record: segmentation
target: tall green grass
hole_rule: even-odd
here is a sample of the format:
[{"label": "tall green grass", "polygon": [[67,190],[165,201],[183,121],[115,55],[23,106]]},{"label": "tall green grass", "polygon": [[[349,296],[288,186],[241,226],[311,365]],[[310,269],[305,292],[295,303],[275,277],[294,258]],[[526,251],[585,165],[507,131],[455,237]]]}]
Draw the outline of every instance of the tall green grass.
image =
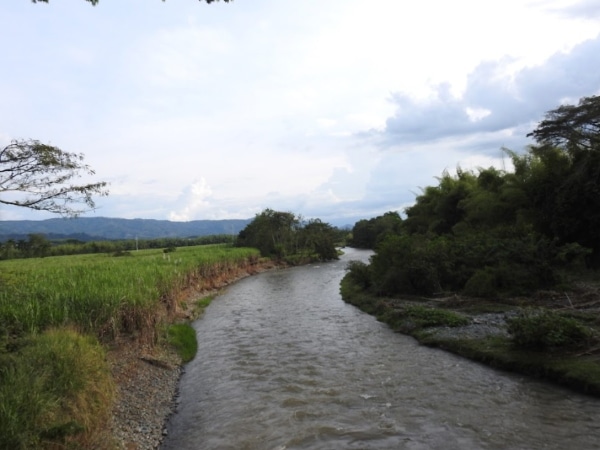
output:
[{"label": "tall green grass", "polygon": [[149,326],[153,311],[162,303],[172,308],[179,292],[191,285],[199,285],[216,276],[224,275],[259,255],[255,249],[229,247],[224,245],[203,246],[179,248],[176,252],[166,254],[158,249],[133,252],[128,256],[116,257],[112,255],[78,255],[62,257],[0,261],[0,332],[4,335],[18,335],[38,332],[49,327],[69,325],[75,326],[83,332],[95,334],[101,338],[111,338],[120,331],[133,332]]},{"label": "tall green grass", "polygon": [[[114,389],[104,349],[99,340],[109,342],[120,333],[137,334],[138,338],[150,337],[156,340],[161,318],[176,310],[178,299],[187,288],[207,288],[259,259],[258,250],[220,245],[182,247],[168,254],[159,249],[131,252],[129,256],[99,255],[83,255],[0,261],[0,450],[39,449],[113,449],[111,438],[106,436]],[[195,335],[191,327],[181,325],[167,336],[188,353],[183,358],[192,359],[194,353]]]},{"label": "tall green grass", "polygon": [[93,336],[83,336],[69,328],[48,330],[44,333],[28,337],[26,344],[17,352],[9,356],[0,354],[0,450],[14,450],[67,448],[71,449],[90,448],[111,448],[105,430],[110,416],[114,387],[106,361],[105,350]]}]

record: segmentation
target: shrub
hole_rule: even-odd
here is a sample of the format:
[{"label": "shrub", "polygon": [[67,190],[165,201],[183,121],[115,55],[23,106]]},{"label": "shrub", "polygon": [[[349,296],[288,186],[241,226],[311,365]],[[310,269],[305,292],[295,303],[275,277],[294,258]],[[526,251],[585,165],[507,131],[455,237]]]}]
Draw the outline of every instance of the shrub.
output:
[{"label": "shrub", "polygon": [[498,288],[494,272],[490,267],[486,267],[483,269],[479,269],[470,277],[465,286],[464,293],[469,296],[480,297],[492,297],[498,292]]},{"label": "shrub", "polygon": [[440,283],[448,269],[448,255],[447,242],[446,238],[417,235],[407,236],[390,235],[378,244],[375,255],[371,259],[371,267],[373,283],[376,292],[380,295],[414,294],[423,295],[430,295],[443,290]]},{"label": "shrub", "polygon": [[522,309],[516,317],[507,320],[508,330],[512,337],[513,344],[518,347],[526,349],[539,350],[558,348],[580,347],[589,343],[593,333],[575,319],[564,316],[556,312],[545,309]]},{"label": "shrub", "polygon": [[348,276],[355,284],[364,289],[370,288],[371,282],[371,274],[369,265],[357,260],[353,260],[347,264],[346,269],[348,272]]}]

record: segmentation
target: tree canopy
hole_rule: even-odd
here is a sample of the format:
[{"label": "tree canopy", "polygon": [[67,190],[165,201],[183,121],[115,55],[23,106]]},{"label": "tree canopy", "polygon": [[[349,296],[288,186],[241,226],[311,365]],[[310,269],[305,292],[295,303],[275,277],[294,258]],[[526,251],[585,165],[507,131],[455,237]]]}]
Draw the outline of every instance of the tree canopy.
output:
[{"label": "tree canopy", "polygon": [[[55,146],[44,144],[36,140],[14,140],[0,151],[0,203],[29,208],[35,210],[43,210],[67,216],[76,216],[85,211],[95,209],[94,195],[103,196],[108,195],[107,182],[77,184],[73,184],[72,180],[84,174],[92,175],[96,173],[87,165],[83,163],[83,154],[68,153]],[[75,205],[86,205],[80,207]]]},{"label": "tree canopy", "polygon": [[545,118],[534,131],[526,136],[534,138],[538,144],[543,145],[560,147],[570,153],[580,150],[600,151],[600,96],[583,97],[577,105],[563,105],[546,113]]},{"label": "tree canopy", "polygon": [[335,241],[337,234],[336,229],[330,225],[318,219],[314,219],[305,223],[302,219],[290,212],[276,211],[268,208],[259,214],[238,234],[237,246],[253,247],[259,249],[262,255],[289,260],[306,257],[310,259],[331,260],[339,258],[335,247]]}]

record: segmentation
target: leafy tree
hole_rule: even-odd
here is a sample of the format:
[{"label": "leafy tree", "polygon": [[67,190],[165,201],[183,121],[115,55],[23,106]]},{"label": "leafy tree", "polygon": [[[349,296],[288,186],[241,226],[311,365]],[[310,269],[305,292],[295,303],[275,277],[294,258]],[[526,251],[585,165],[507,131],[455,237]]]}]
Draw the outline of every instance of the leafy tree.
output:
[{"label": "leafy tree", "polygon": [[448,268],[448,253],[446,239],[442,237],[432,239],[424,235],[389,235],[377,246],[375,255],[371,257],[373,287],[376,293],[381,295],[410,294],[430,295],[443,290],[440,282]]},{"label": "leafy tree", "polygon": [[[71,184],[72,179],[80,176],[81,172],[91,175],[95,173],[91,168],[83,163],[83,155],[65,152],[59,148],[54,146],[43,144],[36,140],[14,140],[0,151],[0,194],[10,194],[0,198],[0,203],[29,208],[35,210],[43,210],[67,216],[76,216],[89,209],[94,209],[95,205],[92,195],[104,196],[108,194],[106,182],[83,184]],[[87,207],[83,209],[71,206],[84,203]],[[13,193],[18,193],[18,198],[13,197]]]},{"label": "leafy tree", "polygon": [[330,224],[322,222],[320,219],[313,219],[304,225],[300,233],[304,236],[303,242],[306,249],[312,253],[316,254],[319,260],[327,261],[330,260],[338,259],[335,243],[336,231]]},{"label": "leafy tree", "polygon": [[545,119],[541,121],[536,129],[526,136],[532,137],[540,144],[563,148],[571,155],[579,151],[599,151],[600,147],[600,96],[583,97],[577,106],[573,105],[563,105],[546,113]]},{"label": "leafy tree", "polygon": [[0,259],[11,259],[19,257],[20,252],[15,241],[11,239],[0,245]]},{"label": "leafy tree", "polygon": [[352,238],[350,244],[357,248],[363,248],[374,249],[378,241],[382,240],[389,234],[395,234],[399,233],[402,225],[402,219],[398,213],[394,211],[390,211],[381,216],[376,217],[368,220],[364,219],[357,222],[352,229]]},{"label": "leafy tree", "polygon": [[49,240],[42,234],[29,234],[28,240],[25,244],[23,249],[23,253],[27,256],[34,257],[42,257],[47,256],[48,252],[51,248],[51,244]]},{"label": "leafy tree", "polygon": [[600,266],[600,97],[594,96],[581,99],[578,105],[564,105],[547,113],[545,118],[529,136],[534,137],[538,145],[531,147],[529,159],[514,159],[521,166],[517,167],[528,176],[527,189],[531,199],[534,212],[539,219],[536,223],[539,229],[547,235],[558,238],[562,243],[575,242],[592,249],[590,263],[594,266]]},{"label": "leafy tree", "polygon": [[321,260],[337,259],[335,244],[336,231],[331,225],[324,223],[318,219],[314,219],[303,225],[301,219],[296,217],[293,213],[275,211],[268,208],[258,215],[239,233],[236,245],[258,248],[263,256],[282,258],[301,254],[311,257],[315,255]]},{"label": "leafy tree", "polygon": [[418,196],[414,205],[406,209],[405,228],[412,233],[421,233],[432,232],[438,234],[447,234],[451,232],[454,226],[464,219],[466,213],[462,201],[468,197],[477,183],[475,175],[469,171],[464,171],[458,168],[456,176],[452,176],[446,170],[439,179],[439,184],[435,187],[430,186],[425,188],[422,194]]},{"label": "leafy tree", "polygon": [[297,250],[295,230],[299,227],[299,221],[293,213],[275,211],[271,209],[266,209],[255,217],[238,235],[238,245],[258,248],[263,256],[270,256],[283,257]]}]

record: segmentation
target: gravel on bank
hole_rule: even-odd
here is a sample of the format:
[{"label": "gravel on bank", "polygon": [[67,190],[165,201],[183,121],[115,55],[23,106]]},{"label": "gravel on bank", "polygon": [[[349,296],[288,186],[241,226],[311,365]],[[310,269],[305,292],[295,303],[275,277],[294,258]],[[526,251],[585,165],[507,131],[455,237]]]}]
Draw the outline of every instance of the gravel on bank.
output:
[{"label": "gravel on bank", "polygon": [[113,409],[112,434],[116,440],[119,449],[132,450],[151,450],[159,447],[166,433],[165,425],[168,418],[174,411],[179,379],[182,372],[181,360],[175,351],[167,347],[157,347],[151,348],[132,342],[122,342],[108,353],[117,389],[117,399]]}]

